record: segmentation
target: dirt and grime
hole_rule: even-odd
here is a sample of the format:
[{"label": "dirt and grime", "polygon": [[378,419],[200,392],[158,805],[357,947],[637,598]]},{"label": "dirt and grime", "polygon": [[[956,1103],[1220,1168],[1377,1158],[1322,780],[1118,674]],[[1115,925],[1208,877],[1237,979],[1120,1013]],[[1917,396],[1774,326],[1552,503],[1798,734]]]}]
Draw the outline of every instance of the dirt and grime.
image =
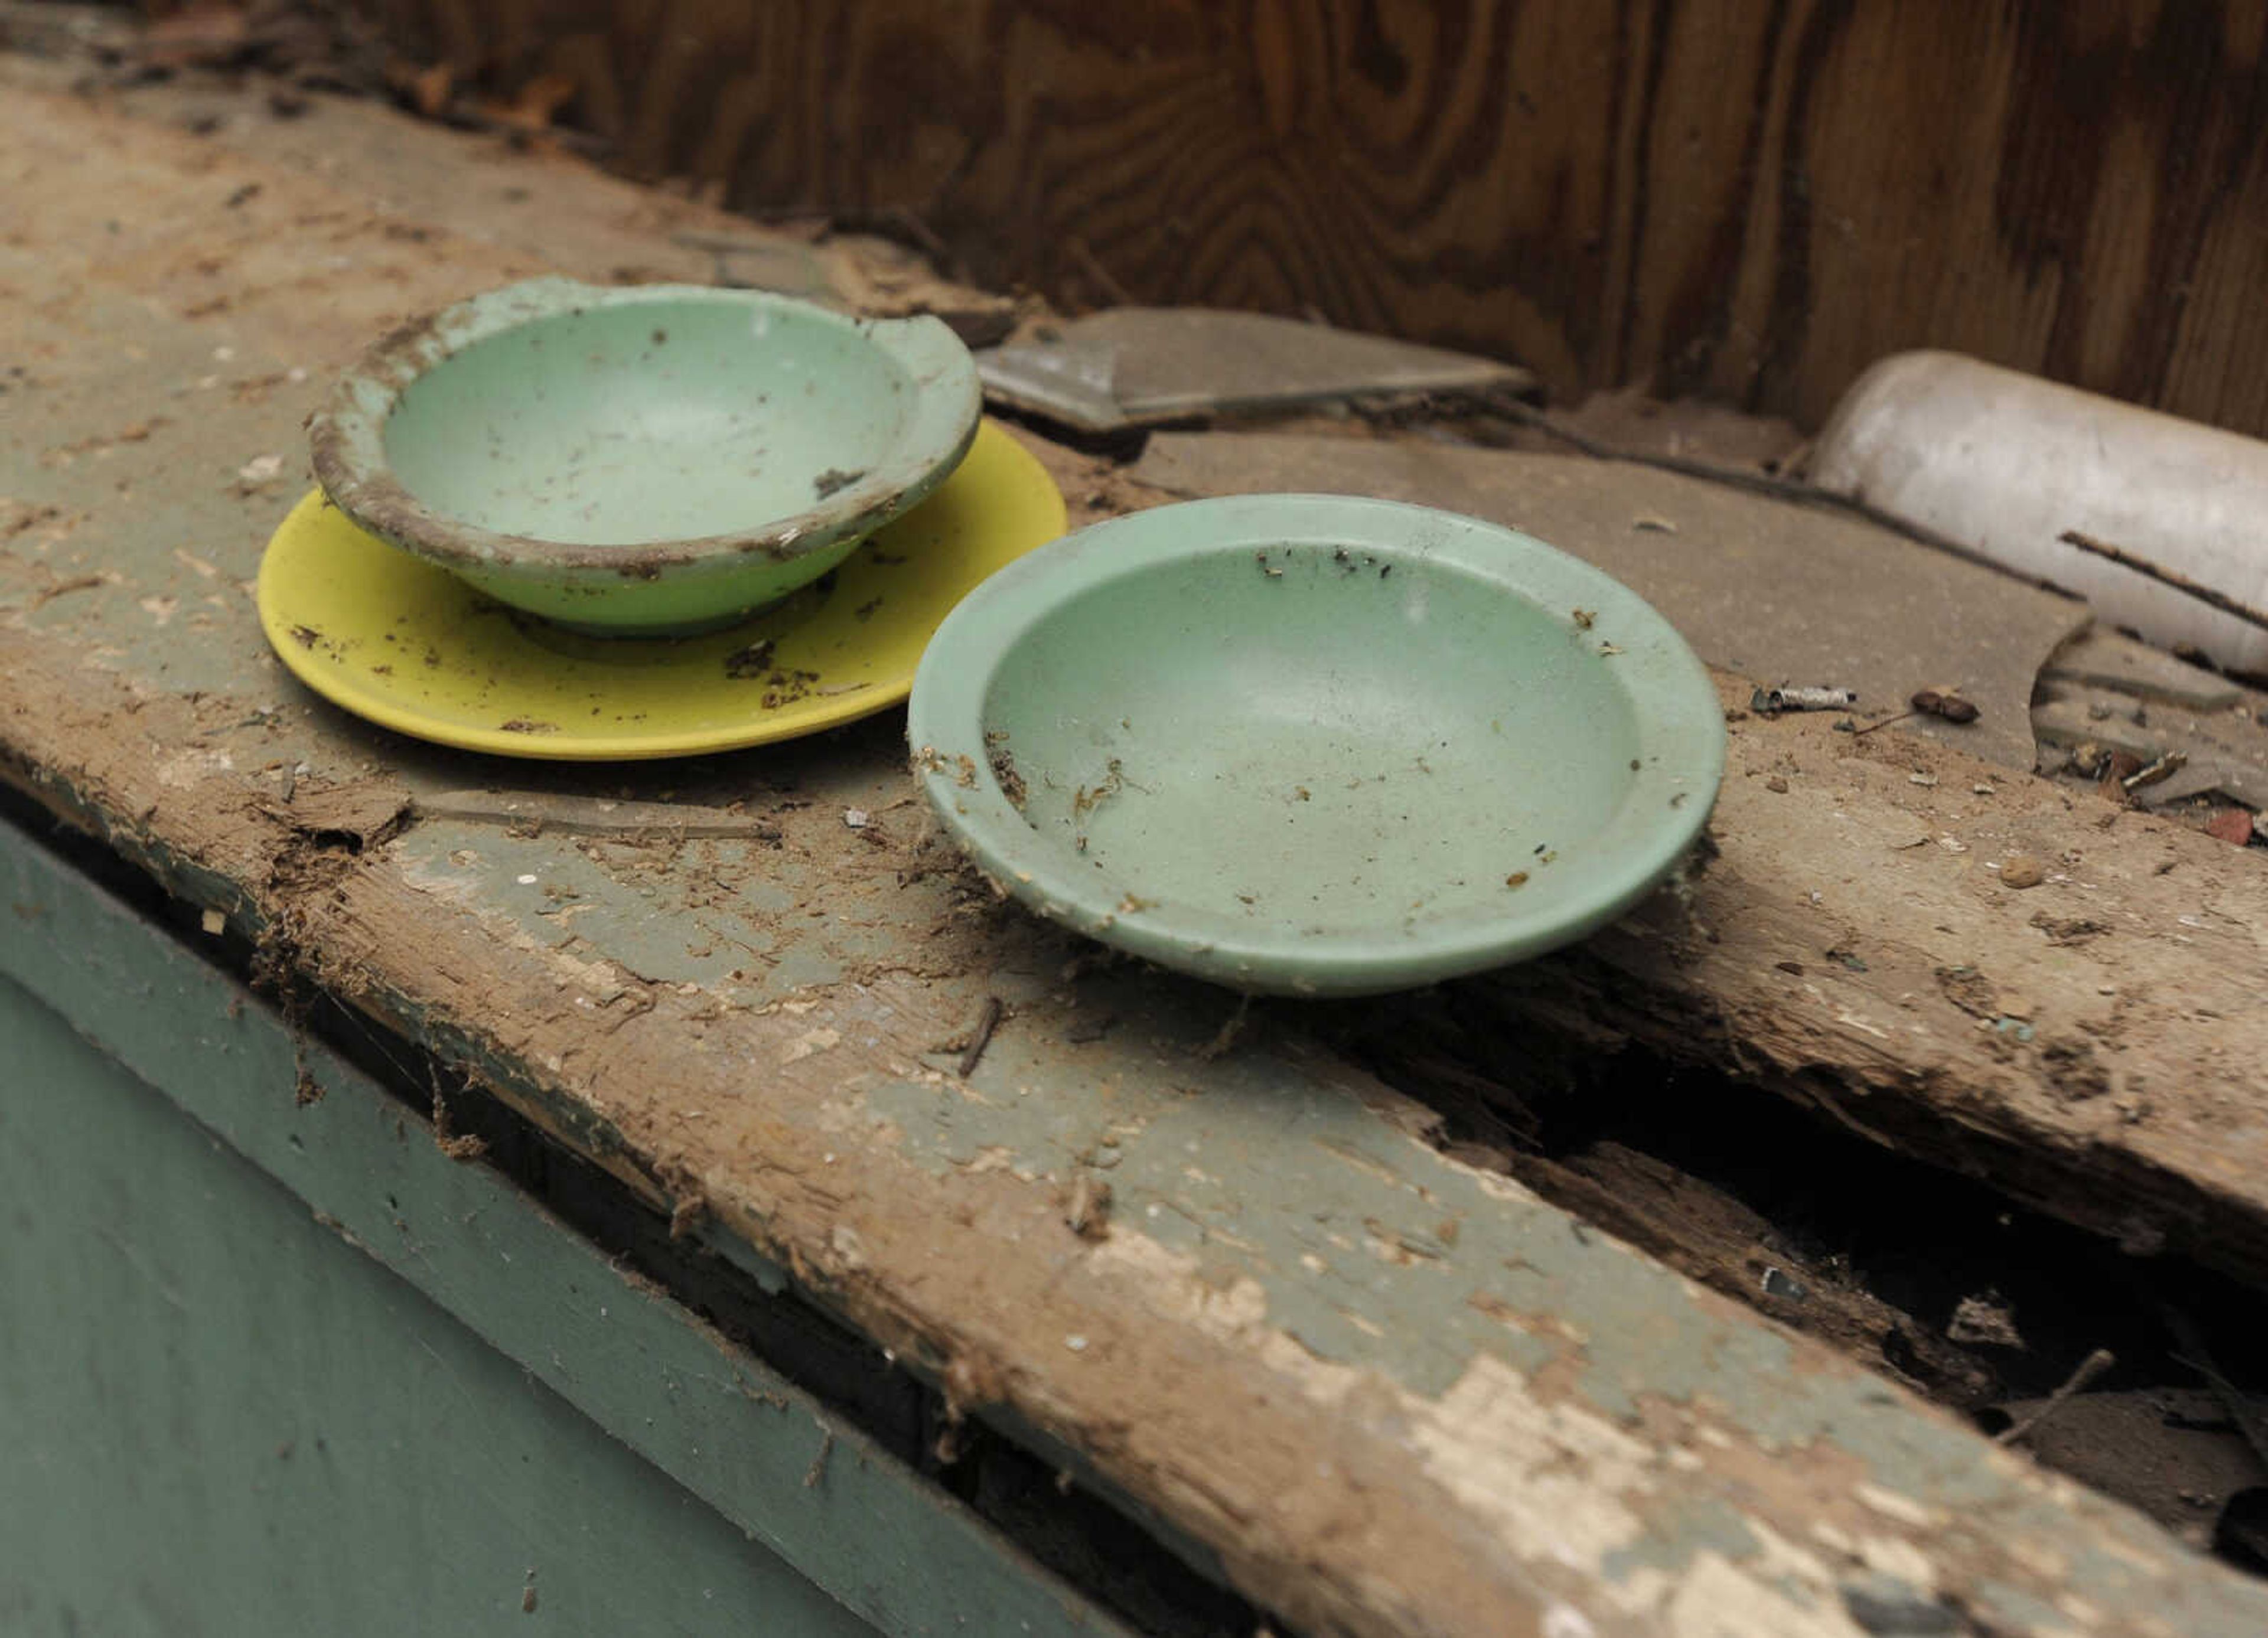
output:
[{"label": "dirt and grime", "polygon": [[[1091,1454],[1109,1481],[1218,1548],[1240,1586],[1317,1630],[1517,1630],[1566,1608],[1603,1634],[1664,1630],[1680,1595],[1788,1632],[1833,1632],[1872,1544],[1970,1605],[2080,1598],[2076,1631],[2139,1631],[2125,1612],[2172,1609],[2200,1630],[2248,1631],[2246,1598],[2101,1509],[2039,1524],[2040,1480],[1821,1347],[1666,1278],[1582,1220],[1740,1276],[1745,1303],[1856,1348],[1960,1405],[2048,1395],[2088,1347],[2149,1357],[2125,1336],[2082,1340],[2016,1306],[2040,1357],[2018,1371],[1944,1337],[1760,1206],[1706,1205],[1707,1171],[1658,1151],[1644,1122],[1557,1162],[1592,1203],[1568,1218],[1506,1179],[1506,1141],[1443,1140],[1434,1109],[1301,1044],[1333,1022],[1319,1010],[1251,1018],[1214,993],[1125,970],[1003,905],[910,811],[890,723],[754,754],[630,772],[509,768],[519,793],[750,815],[749,834],[674,834],[446,812],[441,797],[496,782],[500,765],[382,738],[283,686],[244,598],[276,498],[213,488],[153,546],[134,496],[185,466],[225,474],[289,427],[309,390],[288,379],[211,417],[54,466],[8,458],[7,483],[48,518],[12,535],[0,573],[6,776],[263,942],[306,980],[435,1049],[666,1213],[703,1201],[698,1224],[771,1254],[865,1332]],[[1578,956],[1454,989],[1517,1040],[1544,1036],[1758,1083],[1834,1126],[1974,1175],[2135,1252],[2213,1256],[2257,1279],[2268,1251],[2249,1079],[2260,1042],[2245,1009],[2264,918],[2257,859],[2181,826],[1976,762],[1958,748],[1795,716],[1736,721],[1716,861],[1677,905],[1654,905]],[[227,242],[229,306],[115,330],[190,390],[224,361],[258,379],[343,363],[374,317],[519,274],[519,252],[358,209],[290,166],[217,158],[203,140],[43,99],[0,166],[63,206],[15,245],[52,284],[26,342],[56,448],[102,433],[125,374],[87,343],[136,295]],[[136,202],[117,256],[71,269],[72,179],[94,165]],[[1079,520],[1160,500],[1108,460],[1036,444]],[[261,211],[320,229],[313,255],[357,258],[351,279],[236,235],[229,224]],[[1985,1487],[1968,1521],[1937,1512],[1900,1439]],[[982,1054],[959,1077],[933,1054],[983,996],[998,1008]],[[1786,1548],[1699,1552],[1668,1524],[1683,1508]],[[1317,1411],[1329,1407],[1330,1480],[1313,1478]],[[1596,1552],[1538,1553],[1572,1518]],[[2094,1398],[2081,1394],[2029,1436],[2036,1449]],[[306,767],[287,804],[255,774]],[[2017,892],[2006,864],[2036,858],[2043,881]],[[64,578],[114,575],[61,599],[39,595]],[[146,597],[191,610],[161,632]],[[2043,1576],[2011,1542],[2070,1566]],[[1965,966],[1962,1006],[1936,975]],[[1758,679],[1724,678],[1729,711]],[[199,211],[258,180],[236,209]]]}]

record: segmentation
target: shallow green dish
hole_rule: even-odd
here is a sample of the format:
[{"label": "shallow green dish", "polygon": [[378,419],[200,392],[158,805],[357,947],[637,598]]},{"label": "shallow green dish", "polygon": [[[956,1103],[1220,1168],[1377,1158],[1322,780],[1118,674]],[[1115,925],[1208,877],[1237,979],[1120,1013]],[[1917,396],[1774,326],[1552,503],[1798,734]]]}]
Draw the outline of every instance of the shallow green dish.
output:
[{"label": "shallow green dish", "polygon": [[981,390],[961,342],[937,319],[865,321],[770,293],[685,286],[600,288],[551,278],[486,293],[396,329],[349,371],[309,426],[315,475],[330,500],[368,533],[451,569],[505,603],[589,630],[658,635],[722,624],[822,576],[868,534],[933,491],[966,453],[977,425]]},{"label": "shallow green dish", "polygon": [[1674,629],[1637,595],[1593,568],[1526,536],[1463,517],[1384,502],[1304,495],[1197,501],[1120,518],[1075,533],[1005,569],[964,601],[938,631],[916,675],[908,731],[918,777],[947,829],[991,877],[1039,913],[1145,958],[1245,990],[1315,995],[1388,992],[1524,959],[1577,939],[1622,915],[1673,870],[1705,825],[1721,777],[1726,733],[1711,679]]}]

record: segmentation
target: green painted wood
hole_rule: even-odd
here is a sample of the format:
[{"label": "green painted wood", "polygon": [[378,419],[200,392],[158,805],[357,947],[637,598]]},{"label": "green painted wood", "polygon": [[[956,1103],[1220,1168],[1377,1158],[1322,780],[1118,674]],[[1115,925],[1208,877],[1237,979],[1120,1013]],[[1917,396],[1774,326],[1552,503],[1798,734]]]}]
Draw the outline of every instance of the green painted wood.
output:
[{"label": "green painted wood", "polygon": [[520,1632],[747,1634],[841,1638],[873,1629],[401,1280],[311,1222],[303,1205],[11,981],[0,981],[0,1039],[6,1042],[11,1093],[0,1100],[0,1195],[7,1201],[0,1293],[0,1629],[8,1633],[158,1635]]},{"label": "green painted wood", "polygon": [[[888,1633],[1116,1634],[1123,1630],[939,1491],[660,1293],[630,1279],[495,1172],[444,1157],[425,1126],[350,1065],[310,1048],[306,1067],[326,1095],[300,1106],[291,1039],[261,1003],[12,828],[1,825],[0,1035],[16,1068],[0,1081],[0,1182],[10,1214],[0,1279],[0,1451],[39,1451],[30,1474],[0,1474],[0,1615],[20,1606],[64,1631],[58,1599],[115,1612],[79,1630],[223,1632],[463,1630],[469,1611],[519,1606],[526,1568],[536,1568],[543,1611],[571,1604],[541,1589],[545,1561],[571,1568],[575,1597],[637,1620],[592,1630],[704,1632],[707,1606],[723,1605],[741,1633],[862,1631],[850,1610]],[[830,1613],[789,1566],[848,1606]],[[711,1594],[662,1619],[687,1588]],[[263,1576],[261,1562],[287,1554],[291,1570]]]}]

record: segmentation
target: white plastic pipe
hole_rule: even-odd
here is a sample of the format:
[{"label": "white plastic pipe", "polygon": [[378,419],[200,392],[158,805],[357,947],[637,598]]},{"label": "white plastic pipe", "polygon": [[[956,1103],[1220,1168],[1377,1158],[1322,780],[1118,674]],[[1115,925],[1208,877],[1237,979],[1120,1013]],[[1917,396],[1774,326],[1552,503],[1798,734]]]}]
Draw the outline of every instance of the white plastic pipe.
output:
[{"label": "white plastic pipe", "polygon": [[1811,481],[1937,533],[2011,569],[2085,597],[2101,618],[2164,645],[2192,644],[2226,667],[2268,672],[2268,632],[2139,573],[2059,540],[2074,530],[2214,590],[2252,609],[2268,609],[2268,444],[1950,353],[1913,351],[1875,364],[1846,392],[1815,444]]}]

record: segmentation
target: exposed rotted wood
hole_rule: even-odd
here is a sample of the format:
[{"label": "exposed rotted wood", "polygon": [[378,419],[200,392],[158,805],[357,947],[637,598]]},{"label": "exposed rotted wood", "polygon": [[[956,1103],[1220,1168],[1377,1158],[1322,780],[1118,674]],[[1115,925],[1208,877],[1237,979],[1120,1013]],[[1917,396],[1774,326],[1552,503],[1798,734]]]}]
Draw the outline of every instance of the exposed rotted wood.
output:
[{"label": "exposed rotted wood", "polygon": [[1804,0],[1573,5],[1497,0],[1261,0],[1097,7],[1068,0],[688,0],[665,9],[641,0],[379,0],[400,47],[509,89],[539,74],[567,77],[571,115],[610,139],[635,171],[699,179],[747,209],[909,213],[990,279],[1026,281],[1069,299],[1246,305],[1498,354],[1534,366],[1562,393],[1650,378],[1666,393],[1698,389],[1814,423],[1860,369],[1888,351],[1945,346],[2244,430],[2268,431],[2268,320],[2255,296],[2268,275],[2268,14],[2249,0],[2117,0],[2085,7],[2012,1],[1918,8]]},{"label": "exposed rotted wood", "polygon": [[[2268,1281],[2268,1129],[2260,1121],[2268,1033],[2257,1005],[2268,892],[2260,857],[2173,821],[2003,772],[1941,747],[1838,734],[1817,717],[1734,724],[1727,783],[1711,831],[1723,850],[1681,900],[1668,900],[1593,941],[1580,955],[1494,980],[1509,1010],[1557,1021],[1572,1013],[1681,1061],[1706,1062],[1779,1090],[1862,1135],[1970,1174],[2146,1256],[2172,1251]],[[2039,862],[2045,880],[2020,890],[1999,876],[2018,857]]]}]

